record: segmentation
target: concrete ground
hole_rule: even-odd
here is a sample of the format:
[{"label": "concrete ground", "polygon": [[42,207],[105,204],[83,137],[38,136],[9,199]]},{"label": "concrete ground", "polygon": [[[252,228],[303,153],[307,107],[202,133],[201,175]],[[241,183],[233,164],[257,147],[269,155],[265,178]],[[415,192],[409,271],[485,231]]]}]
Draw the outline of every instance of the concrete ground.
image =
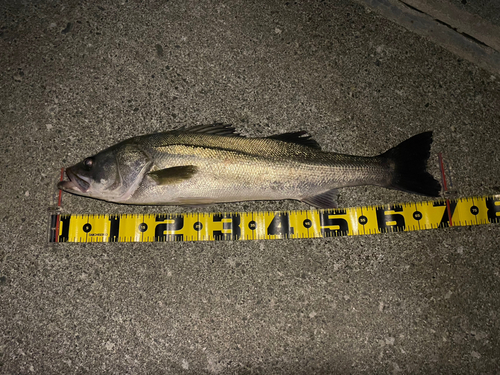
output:
[{"label": "concrete ground", "polygon": [[457,7],[472,14],[475,14],[480,16],[484,19],[500,27],[500,3],[495,0],[478,0],[474,1],[466,0],[449,0]]},{"label": "concrete ground", "polygon": [[[74,1],[1,2],[0,11],[0,128],[3,165],[0,171],[0,374],[124,374],[356,374],[360,373],[489,374],[500,373],[500,225],[357,237],[285,241],[136,244],[47,244],[47,209],[60,169],[130,136],[216,121],[234,124],[244,135],[257,136],[307,128],[326,150],[363,155],[375,155],[420,131],[435,131],[429,169],[438,177],[437,152],[444,152],[459,196],[500,194],[499,130],[500,79],[353,2],[251,1],[171,1],[139,3],[134,1],[85,3]],[[418,196],[374,187],[342,188],[339,203],[343,207],[420,200]],[[126,207],[65,195],[63,208],[70,213],[173,212],[196,209]],[[308,208],[298,201],[228,204],[199,210],[279,210]]]}]

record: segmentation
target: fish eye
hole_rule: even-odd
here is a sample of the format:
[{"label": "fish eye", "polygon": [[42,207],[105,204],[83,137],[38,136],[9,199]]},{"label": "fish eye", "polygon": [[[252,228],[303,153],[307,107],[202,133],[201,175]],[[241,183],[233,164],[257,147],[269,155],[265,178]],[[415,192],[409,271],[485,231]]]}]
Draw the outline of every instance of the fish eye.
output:
[{"label": "fish eye", "polygon": [[87,158],[83,161],[84,166],[89,169],[93,167],[94,162],[93,158],[89,158],[91,157]]}]

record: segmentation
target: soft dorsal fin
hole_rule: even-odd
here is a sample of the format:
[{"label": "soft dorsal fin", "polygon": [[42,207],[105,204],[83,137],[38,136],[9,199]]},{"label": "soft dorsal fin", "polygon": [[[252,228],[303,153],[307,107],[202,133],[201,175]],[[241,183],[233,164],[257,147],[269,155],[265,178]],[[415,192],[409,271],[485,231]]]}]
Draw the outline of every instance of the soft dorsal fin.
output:
[{"label": "soft dorsal fin", "polygon": [[305,131],[300,131],[296,132],[292,132],[280,134],[272,135],[267,138],[278,140],[289,143],[293,143],[313,148],[317,149],[321,149],[321,147],[316,140],[315,140]]},{"label": "soft dorsal fin", "polygon": [[198,167],[191,165],[187,165],[185,166],[179,166],[158,170],[148,173],[148,175],[155,181],[157,185],[167,185],[177,183],[190,178],[198,171]]},{"label": "soft dorsal fin", "polygon": [[220,123],[215,123],[210,125],[198,125],[189,127],[185,126],[178,129],[177,130],[185,132],[194,133],[201,133],[206,134],[223,136],[230,137],[244,137],[236,132],[235,128],[231,125],[228,125]]}]

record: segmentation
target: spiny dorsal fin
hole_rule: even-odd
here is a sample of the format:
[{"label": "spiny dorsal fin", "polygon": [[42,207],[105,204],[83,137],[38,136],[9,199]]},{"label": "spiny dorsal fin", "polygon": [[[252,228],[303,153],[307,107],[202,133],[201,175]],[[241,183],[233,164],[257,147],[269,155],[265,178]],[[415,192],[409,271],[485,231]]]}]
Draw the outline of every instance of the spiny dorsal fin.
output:
[{"label": "spiny dorsal fin", "polygon": [[149,176],[155,181],[157,185],[167,185],[177,183],[190,178],[198,171],[198,167],[191,165],[187,165],[185,166],[179,166],[158,170],[148,173]]},{"label": "spiny dorsal fin", "polygon": [[177,129],[184,132],[195,133],[199,133],[215,135],[231,137],[245,137],[236,132],[236,131],[232,125],[227,125],[220,123],[216,123],[209,125],[198,125],[189,127],[185,126]]},{"label": "spiny dorsal fin", "polygon": [[299,131],[297,132],[292,132],[274,135],[267,137],[269,138],[278,140],[289,143],[293,143],[313,148],[317,149],[321,149],[321,147],[316,140],[315,140],[305,131]]}]

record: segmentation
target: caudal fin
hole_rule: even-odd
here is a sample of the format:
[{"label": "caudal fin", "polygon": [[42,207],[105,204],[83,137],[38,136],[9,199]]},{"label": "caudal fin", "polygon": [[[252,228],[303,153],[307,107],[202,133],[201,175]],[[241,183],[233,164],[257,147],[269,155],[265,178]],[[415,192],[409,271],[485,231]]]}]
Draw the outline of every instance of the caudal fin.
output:
[{"label": "caudal fin", "polygon": [[427,161],[430,155],[430,149],[432,142],[432,132],[428,131],[414,136],[410,138],[384,153],[380,156],[386,159],[389,164],[394,166],[394,172],[392,182],[387,187],[413,193],[436,197],[440,195],[441,187],[440,183],[431,175],[427,171]]}]

